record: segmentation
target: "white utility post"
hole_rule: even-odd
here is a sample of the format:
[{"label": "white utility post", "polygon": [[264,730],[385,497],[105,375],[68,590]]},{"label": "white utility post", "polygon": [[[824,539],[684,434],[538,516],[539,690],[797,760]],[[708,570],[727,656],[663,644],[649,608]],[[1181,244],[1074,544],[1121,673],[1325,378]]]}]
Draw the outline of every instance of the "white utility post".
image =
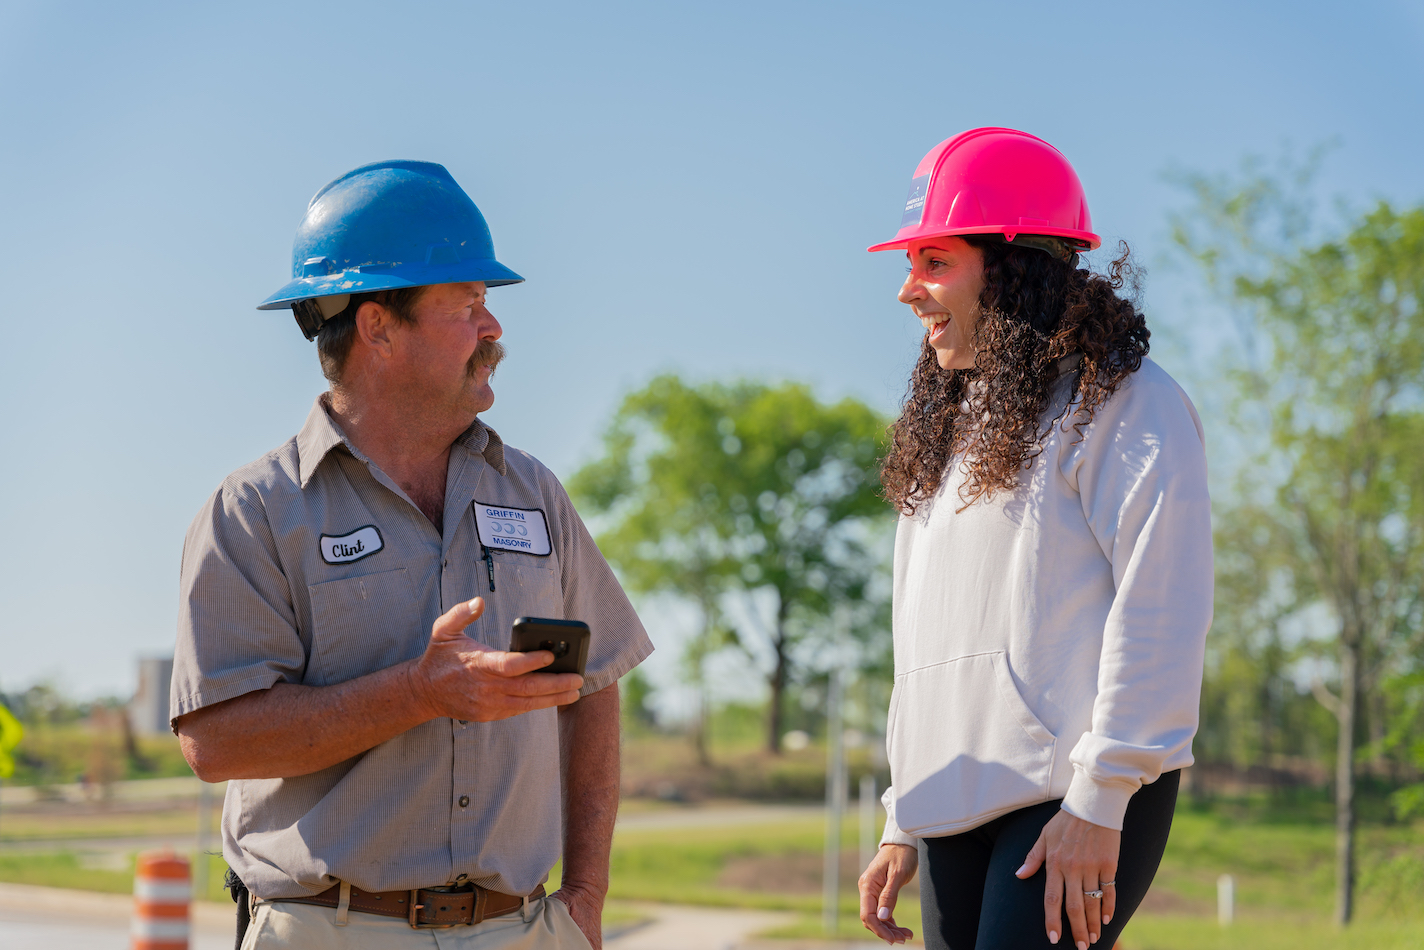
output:
[{"label": "white utility post", "polygon": [[1232,924],[1234,920],[1234,877],[1229,874],[1221,874],[1217,882],[1218,910],[1218,920],[1220,925],[1224,927]]},{"label": "white utility post", "polygon": [[205,782],[200,782],[200,790],[197,813],[197,851],[193,867],[194,899],[206,900],[209,884],[209,857],[207,853],[210,848],[213,804],[213,787]]},{"label": "white utility post", "polygon": [[827,708],[827,733],[828,761],[826,791],[826,833],[823,872],[823,928],[828,935],[836,934],[839,889],[840,841],[842,822],[846,804],[848,780],[845,763],[842,712],[842,682],[839,670],[832,670],[829,677]]},{"label": "white utility post", "polygon": [[859,866],[862,871],[869,865],[877,849],[876,816],[875,806],[877,802],[876,781],[874,774],[869,773],[862,776],[859,785]]}]

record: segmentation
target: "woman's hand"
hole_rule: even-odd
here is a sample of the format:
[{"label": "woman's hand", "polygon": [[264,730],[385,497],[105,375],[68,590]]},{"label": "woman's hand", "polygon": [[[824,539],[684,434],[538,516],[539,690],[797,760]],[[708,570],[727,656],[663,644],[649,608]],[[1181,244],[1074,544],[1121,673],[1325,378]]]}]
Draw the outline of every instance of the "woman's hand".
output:
[{"label": "woman's hand", "polygon": [[858,881],[861,911],[860,918],[864,926],[877,936],[891,944],[902,943],[913,937],[913,931],[896,925],[893,916],[899,890],[916,872],[919,854],[915,848],[900,844],[884,844],[880,848]]},{"label": "woman's hand", "polygon": [[[1016,876],[1023,880],[1036,873],[1041,866],[1047,865],[1047,881],[1044,900],[1045,921],[1050,943],[1058,944],[1065,893],[1067,915],[1078,950],[1085,950],[1099,939],[1102,925],[1111,921],[1115,908],[1115,881],[1120,845],[1120,832],[1083,820],[1061,810],[1046,825]],[[1087,897],[1085,892],[1101,889],[1102,900]]]}]

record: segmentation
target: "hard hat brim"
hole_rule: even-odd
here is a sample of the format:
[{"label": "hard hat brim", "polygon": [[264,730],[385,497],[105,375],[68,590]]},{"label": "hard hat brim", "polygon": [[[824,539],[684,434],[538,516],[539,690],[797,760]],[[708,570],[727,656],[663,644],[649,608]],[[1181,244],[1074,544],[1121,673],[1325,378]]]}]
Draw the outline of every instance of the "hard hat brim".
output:
[{"label": "hard hat brim", "polygon": [[1003,234],[1007,239],[1009,235],[1030,234],[1061,238],[1086,244],[1089,251],[1101,246],[1101,239],[1097,234],[1079,230],[1047,227],[1035,225],[1030,227],[990,226],[963,228],[945,228],[939,229],[915,227],[903,229],[890,241],[870,246],[866,251],[873,252],[908,248],[910,244],[939,237],[960,236],[975,234]]},{"label": "hard hat brim", "polygon": [[290,308],[297,301],[329,296],[444,284],[483,281],[489,288],[522,282],[526,279],[493,259],[477,259],[445,264],[421,264],[367,265],[334,274],[293,279],[257,306],[260,311]]}]

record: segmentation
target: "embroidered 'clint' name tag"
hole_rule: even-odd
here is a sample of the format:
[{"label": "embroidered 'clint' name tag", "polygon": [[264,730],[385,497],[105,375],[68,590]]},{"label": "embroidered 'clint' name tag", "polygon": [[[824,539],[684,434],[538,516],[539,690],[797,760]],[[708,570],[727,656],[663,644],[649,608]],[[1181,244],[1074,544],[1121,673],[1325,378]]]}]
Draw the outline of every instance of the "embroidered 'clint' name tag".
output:
[{"label": "embroidered 'clint' name tag", "polygon": [[544,512],[539,509],[525,509],[483,504],[475,501],[473,508],[478,534],[482,544],[489,548],[514,551],[545,557],[551,553],[551,544]]},{"label": "embroidered 'clint' name tag", "polygon": [[329,564],[351,563],[382,550],[383,540],[376,526],[369,525],[360,528],[346,535],[334,537],[323,534],[320,538],[320,549],[324,561]]}]

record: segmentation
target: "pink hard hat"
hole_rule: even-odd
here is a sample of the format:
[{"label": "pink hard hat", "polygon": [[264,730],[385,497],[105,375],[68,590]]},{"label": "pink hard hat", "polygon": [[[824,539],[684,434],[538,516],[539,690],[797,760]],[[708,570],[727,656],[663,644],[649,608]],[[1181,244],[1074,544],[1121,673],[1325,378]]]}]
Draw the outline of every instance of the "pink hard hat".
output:
[{"label": "pink hard hat", "polygon": [[1011,243],[1019,234],[1057,237],[1078,249],[1096,249],[1101,242],[1092,225],[1081,182],[1067,159],[1054,146],[1028,133],[1005,128],[980,128],[966,131],[940,143],[925,156],[916,168],[899,230],[893,240],[867,248],[871,252],[909,247],[909,243],[930,237],[973,234],[1001,234]]}]

